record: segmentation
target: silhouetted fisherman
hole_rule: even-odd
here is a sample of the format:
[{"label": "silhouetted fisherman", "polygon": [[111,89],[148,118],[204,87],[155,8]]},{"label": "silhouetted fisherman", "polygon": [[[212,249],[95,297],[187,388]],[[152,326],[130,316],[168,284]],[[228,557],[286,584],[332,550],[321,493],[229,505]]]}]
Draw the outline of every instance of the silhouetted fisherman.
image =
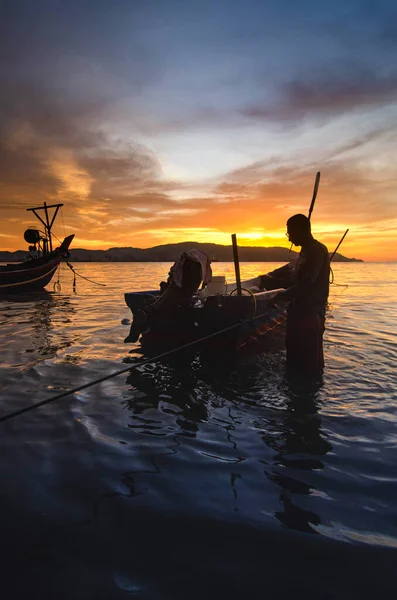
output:
[{"label": "silhouetted fisherman", "polygon": [[286,290],[277,294],[272,301],[289,301],[286,338],[287,364],[288,370],[303,374],[314,373],[321,373],[324,367],[323,344],[323,335],[325,327],[325,314],[329,290],[330,261],[327,247],[312,237],[310,221],[304,214],[296,214],[287,220],[287,235],[292,244],[302,247],[295,268],[295,279],[294,284]]},{"label": "silhouetted fisherman", "polygon": [[177,306],[189,306],[193,296],[197,291],[202,282],[204,287],[212,279],[212,271],[209,257],[202,251],[196,249],[192,249],[183,253],[170,269],[169,276],[167,282],[160,282],[160,289],[162,293],[159,299],[152,304],[149,304],[135,313],[129,334],[124,342],[136,342],[141,334],[149,330],[151,320],[157,316],[168,312]]}]

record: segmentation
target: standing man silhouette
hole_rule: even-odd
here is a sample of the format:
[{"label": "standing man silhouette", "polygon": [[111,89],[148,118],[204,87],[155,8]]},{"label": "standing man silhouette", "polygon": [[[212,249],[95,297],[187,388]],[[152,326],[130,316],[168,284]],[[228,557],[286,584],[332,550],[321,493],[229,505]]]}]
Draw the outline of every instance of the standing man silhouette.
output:
[{"label": "standing man silhouette", "polygon": [[325,315],[329,289],[330,261],[327,247],[312,237],[310,219],[302,214],[296,214],[287,220],[287,235],[291,243],[302,248],[295,269],[295,280],[293,285],[284,291],[277,294],[273,301],[289,301],[286,340],[287,362],[287,370],[302,374],[320,374],[323,370],[324,365],[323,346],[323,335],[325,327]]}]

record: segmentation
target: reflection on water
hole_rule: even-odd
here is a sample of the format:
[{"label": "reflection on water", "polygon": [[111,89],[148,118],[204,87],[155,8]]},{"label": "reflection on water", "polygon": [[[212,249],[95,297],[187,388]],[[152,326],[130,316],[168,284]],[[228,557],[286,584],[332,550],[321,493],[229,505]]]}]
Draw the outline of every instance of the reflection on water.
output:
[{"label": "reflection on water", "polygon": [[[205,597],[203,573],[221,577],[217,597],[226,596],[240,580],[239,597],[258,597],[245,587],[255,580],[262,596],[270,576],[275,598],[316,589],[316,597],[348,597],[352,588],[361,592],[363,553],[356,562],[357,580],[347,590],[344,583],[359,550],[397,545],[397,516],[395,504],[397,447],[397,405],[395,367],[397,358],[396,305],[389,300],[397,294],[397,267],[375,265],[336,264],[334,269],[337,282],[350,285],[346,289],[333,288],[325,338],[325,369],[323,381],[301,382],[284,377],[285,353],[281,348],[267,354],[247,355],[234,362],[203,362],[196,356],[183,356],[149,365],[139,364],[139,346],[134,346],[138,368],[3,424],[1,473],[3,483],[0,512],[3,541],[12,550],[13,586],[20,580],[26,598],[28,586],[48,592],[41,597],[56,597],[61,586],[65,597],[76,597],[81,590],[92,590],[92,597],[122,598],[127,593],[156,598],[190,598],[193,588]],[[1,352],[0,395],[2,413],[50,396],[56,391],[76,387],[126,367],[125,327],[120,323],[130,315],[123,299],[123,292],[155,287],[169,265],[91,264],[77,267],[84,276],[107,284],[104,290],[80,279],[76,294],[63,283],[66,294],[50,294],[21,301],[0,301]],[[395,562],[383,554],[376,566],[391,565],[382,582],[395,571]],[[242,278],[264,270],[260,265],[242,265]],[[324,548],[315,568],[308,568],[319,548]],[[343,563],[347,567],[340,577],[329,577]],[[291,583],[288,595],[279,594],[283,582]],[[326,581],[316,573],[321,564]],[[21,577],[20,556],[25,566]],[[170,585],[164,594],[163,581]],[[224,265],[215,264],[220,274]]]},{"label": "reflection on water", "polygon": [[[59,350],[69,347],[72,343],[72,336],[68,336],[68,326],[76,310],[67,296],[61,296],[44,290],[33,294],[28,294],[17,297],[8,298],[0,300],[0,316],[3,337],[7,340],[3,347],[4,355],[3,359],[6,363],[7,357],[16,354],[14,349],[24,347],[24,352],[30,356],[22,361],[24,365],[31,365],[54,357]],[[15,330],[14,336],[10,333]]]},{"label": "reflection on water", "polygon": [[277,439],[263,439],[277,450],[273,468],[266,473],[270,480],[281,488],[280,500],[284,509],[275,513],[281,523],[291,529],[311,533],[318,533],[311,525],[319,525],[321,521],[320,516],[313,511],[302,509],[294,499],[304,495],[320,494],[320,490],[316,490],[305,478],[304,473],[324,469],[324,464],[320,458],[332,450],[332,446],[321,433],[321,420],[319,414],[319,405],[318,394],[323,385],[322,379],[294,379],[290,377],[285,381],[286,401],[286,413],[282,435]]},{"label": "reflection on water", "polygon": [[208,417],[207,407],[197,392],[197,379],[194,375],[194,371],[185,370],[162,363],[146,366],[143,372],[137,369],[130,372],[126,380],[127,385],[131,388],[132,398],[124,401],[125,405],[139,423],[145,423],[144,413],[152,408],[178,416],[175,421],[180,428],[180,434],[187,436],[195,436],[198,430],[199,424]]},{"label": "reflection on water", "polygon": [[[39,302],[35,301],[34,307],[30,314],[29,319],[32,325],[32,348],[27,348],[25,352],[32,352],[36,351],[41,355],[50,358],[55,356],[58,350],[70,347],[72,343],[72,339],[68,338],[68,331],[67,327],[71,320],[72,315],[75,313],[75,309],[71,304],[69,297],[56,296],[52,294],[48,294],[48,298]],[[55,328],[53,324],[53,319],[55,313],[57,318],[61,317],[64,329],[60,335],[54,335]]]},{"label": "reflection on water", "polygon": [[[324,385],[322,378],[312,379],[284,378],[272,371],[272,361],[262,362],[260,370],[256,361],[246,361],[242,364],[226,365],[222,370],[218,364],[211,370],[207,364],[201,369],[198,357],[189,371],[171,364],[146,365],[131,371],[126,380],[130,395],[123,403],[133,417],[128,427],[145,435],[167,435],[167,430],[173,432],[172,451],[177,454],[181,449],[176,436],[199,438],[206,434],[203,425],[213,422],[223,427],[235,457],[222,458],[235,466],[244,460],[244,445],[239,443],[240,435],[241,415],[234,415],[234,406],[244,403],[265,413],[266,425],[255,422],[255,427],[266,446],[273,451],[273,461],[267,461],[263,472],[270,482],[279,489],[279,502],[283,510],[275,510],[274,515],[282,525],[291,529],[308,533],[318,533],[314,526],[321,524],[321,518],[316,512],[299,506],[302,496],[317,497],[323,494],[310,479],[310,473],[324,469],[323,457],[333,449],[321,429],[321,420],[319,412],[321,391]],[[243,474],[231,468],[229,474],[229,481],[235,502],[235,510],[239,510],[238,481],[243,479]],[[165,421],[164,415],[172,416],[172,427],[169,420]],[[204,454],[219,460],[219,454]],[[266,396],[263,387],[263,380],[267,380]],[[152,457],[157,470],[161,470],[157,461]],[[217,413],[220,409],[224,415],[222,421]],[[272,388],[276,395],[268,394]]]}]

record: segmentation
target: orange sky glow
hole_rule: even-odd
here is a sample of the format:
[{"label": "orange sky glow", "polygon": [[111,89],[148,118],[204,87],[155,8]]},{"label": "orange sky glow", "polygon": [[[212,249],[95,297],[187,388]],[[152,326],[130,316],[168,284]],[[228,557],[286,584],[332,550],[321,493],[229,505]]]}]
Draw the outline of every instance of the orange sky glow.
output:
[{"label": "orange sky glow", "polygon": [[[53,230],[60,239],[71,232],[75,233],[74,247],[92,249],[129,246],[145,248],[161,244],[186,241],[207,242],[230,245],[232,233],[236,232],[240,246],[289,246],[285,233],[285,224],[288,217],[297,212],[307,213],[310,203],[315,173],[314,169],[302,171],[298,169],[274,174],[272,178],[265,172],[265,181],[244,181],[244,173],[231,173],[229,182],[201,183],[195,195],[190,188],[185,198],[173,199],[172,188],[178,189],[178,182],[155,181],[151,186],[166,187],[168,191],[137,191],[129,205],[129,191],[124,199],[118,188],[125,184],[117,180],[117,198],[112,198],[110,189],[106,191],[107,198],[95,198],[92,190],[96,183],[93,177],[69,162],[49,163],[51,170],[57,174],[59,185],[57,193],[53,195],[42,194],[40,189],[29,189],[30,205],[23,190],[9,190],[8,198],[14,194],[15,206],[4,198],[0,239],[1,250],[24,249],[23,231],[30,225],[38,225],[33,216],[26,212],[26,207],[38,205],[44,201],[65,203]],[[312,218],[312,234],[333,250],[348,227],[349,233],[340,249],[345,256],[360,258],[366,261],[397,261],[396,238],[397,218],[393,218],[393,205],[388,202],[395,192],[373,177],[367,188],[358,178],[352,182],[352,174],[340,172],[325,165]],[[384,175],[381,169],[379,179]]]},{"label": "orange sky glow", "polygon": [[312,216],[312,233],[332,251],[348,227],[350,231],[339,251],[344,255],[370,261],[397,261],[397,179],[394,156],[397,145],[397,72],[389,57],[396,51],[396,37],[388,27],[394,22],[392,6],[380,1],[367,9],[337,0],[326,12],[315,1],[303,12],[294,1],[285,1],[289,19],[277,3],[231,3],[223,1],[206,6],[186,0],[190,10],[180,12],[178,3],[137,3],[106,3],[86,13],[78,3],[62,20],[49,2],[45,22],[36,11],[16,12],[8,24],[10,33],[4,43],[9,59],[2,68],[2,92],[0,99],[0,250],[27,249],[22,235],[27,226],[39,224],[25,209],[45,202],[65,204],[53,230],[59,238],[74,232],[73,248],[147,247],[184,241],[231,244],[231,234],[236,232],[240,246],[289,246],[285,233],[287,218],[298,212],[308,214],[316,172],[321,171],[320,189]]}]

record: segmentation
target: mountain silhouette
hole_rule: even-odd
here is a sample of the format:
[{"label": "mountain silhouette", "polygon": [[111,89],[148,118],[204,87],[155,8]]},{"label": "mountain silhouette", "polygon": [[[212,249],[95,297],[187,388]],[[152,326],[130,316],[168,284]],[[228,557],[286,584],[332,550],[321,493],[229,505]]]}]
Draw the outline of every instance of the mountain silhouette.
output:
[{"label": "mountain silhouette", "polygon": [[[227,246],[213,243],[202,243],[193,241],[170,244],[166,244],[144,249],[132,247],[117,247],[104,250],[96,250],[75,248],[70,249],[70,262],[174,262],[185,251],[195,248],[205,252],[213,261],[222,262],[233,262],[232,245]],[[296,257],[298,253],[283,247],[240,246],[238,250],[240,262],[287,262]],[[15,252],[0,251],[0,262],[19,262],[26,259],[27,252],[19,250]],[[332,260],[336,262],[364,262],[360,259],[349,258],[337,253]]]}]

